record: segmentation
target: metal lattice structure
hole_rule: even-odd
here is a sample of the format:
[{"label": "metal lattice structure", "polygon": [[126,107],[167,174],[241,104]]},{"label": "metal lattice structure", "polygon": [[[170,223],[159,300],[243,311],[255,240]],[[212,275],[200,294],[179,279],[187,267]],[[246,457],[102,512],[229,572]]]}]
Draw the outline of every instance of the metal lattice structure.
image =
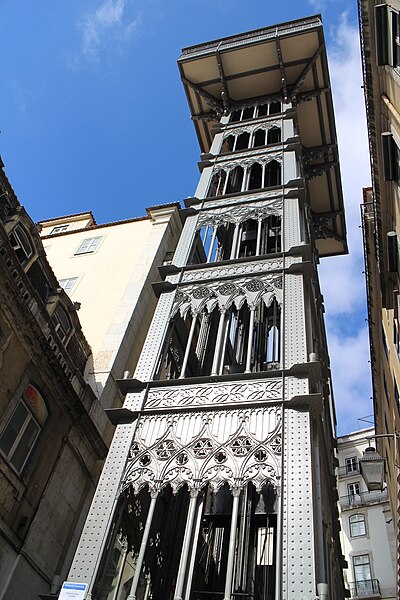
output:
[{"label": "metal lattice structure", "polygon": [[345,231],[333,113],[321,21],[314,17],[184,50],[178,63],[202,150],[201,176],[195,197],[186,201],[185,225],[172,263],[161,268],[165,282],[156,286],[158,305],[133,379],[119,382],[126,396],[124,422],[118,426],[68,579],[89,584],[89,597],[98,600],[146,599],[202,600],[207,598],[276,600],[311,599],[328,588],[331,600],[343,597],[334,472],[335,420],[317,269],[318,257],[346,252]]}]

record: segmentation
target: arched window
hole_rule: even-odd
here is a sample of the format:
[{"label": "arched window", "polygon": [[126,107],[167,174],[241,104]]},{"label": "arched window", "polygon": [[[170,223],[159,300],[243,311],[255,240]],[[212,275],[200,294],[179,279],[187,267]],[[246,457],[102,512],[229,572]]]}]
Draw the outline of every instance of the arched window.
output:
[{"label": "arched window", "polygon": [[270,187],[282,184],[281,183],[281,166],[279,162],[275,160],[271,160],[266,166],[265,173],[265,187]]},{"label": "arched window", "polygon": [[72,328],[70,320],[64,308],[59,304],[58,304],[55,309],[54,313],[52,315],[52,319],[55,325],[56,332],[58,336],[63,343],[67,340]]},{"label": "arched window", "polygon": [[250,172],[248,189],[251,190],[258,189],[262,188],[262,165],[258,163],[254,163],[251,167]]},{"label": "arched window", "polygon": [[207,197],[214,197],[222,195],[225,182],[226,178],[226,172],[222,169],[215,173],[212,177]]},{"label": "arched window", "polygon": [[366,531],[365,514],[356,514],[349,517],[350,537],[357,537],[366,535]]},{"label": "arched window", "polygon": [[247,149],[249,145],[249,142],[250,134],[246,132],[240,135],[237,139],[235,150],[237,151],[240,150]]},{"label": "arched window", "polygon": [[9,235],[9,239],[12,246],[16,254],[19,261],[22,265],[26,264],[32,256],[34,252],[33,247],[28,235],[23,227],[19,223],[14,228]]},{"label": "arched window", "polygon": [[281,142],[281,132],[280,128],[276,127],[272,127],[272,128],[268,130],[267,137],[267,144],[276,144]]},{"label": "arched window", "polygon": [[221,154],[228,153],[232,152],[234,148],[235,138],[235,136],[231,135],[224,139],[221,150]]},{"label": "arched window", "polygon": [[260,129],[256,131],[254,137],[254,141],[253,146],[256,147],[263,146],[265,145],[265,141],[266,133],[264,129]]},{"label": "arched window", "polygon": [[268,112],[268,104],[263,104],[265,105],[259,105],[258,108],[258,117],[267,116]]},{"label": "arched window", "polygon": [[37,388],[31,384],[28,384],[25,389],[17,405],[0,435],[0,448],[1,452],[12,467],[19,473],[23,470],[37,442],[40,432],[44,425],[48,417],[48,411],[44,400]]},{"label": "arched window", "polygon": [[237,110],[236,110],[231,113],[230,121],[231,123],[235,122],[239,122],[241,118],[241,113],[242,113],[241,109]]},{"label": "arched window", "polygon": [[230,172],[227,184],[226,190],[226,194],[240,192],[242,188],[242,184],[243,180],[244,172],[243,168],[241,166],[237,166]]},{"label": "arched window", "polygon": [[281,103],[279,102],[271,102],[269,106],[269,115],[277,114],[281,113]]},{"label": "arched window", "polygon": [[243,111],[242,121],[243,120],[245,120],[252,119],[254,115],[254,106],[250,106],[252,107],[246,107]]}]

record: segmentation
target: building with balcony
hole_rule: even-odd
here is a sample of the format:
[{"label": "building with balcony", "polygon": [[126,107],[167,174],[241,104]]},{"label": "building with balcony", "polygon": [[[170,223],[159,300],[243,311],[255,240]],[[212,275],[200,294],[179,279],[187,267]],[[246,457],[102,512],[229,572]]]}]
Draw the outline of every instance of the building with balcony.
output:
[{"label": "building with balcony", "polygon": [[374,427],[338,437],[338,454],[339,466],[337,470],[338,481],[342,547],[348,566],[345,572],[345,579],[352,598],[396,600],[395,572],[396,558],[395,526],[387,486],[382,490],[368,492],[360,471],[359,461],[364,451],[370,444],[375,433]]},{"label": "building with balcony", "polygon": [[80,304],[79,314],[83,330],[92,348],[92,360],[86,371],[87,378],[98,400],[91,415],[108,445],[114,430],[104,410],[112,409],[109,417],[122,406],[123,397],[115,381],[129,375],[134,370],[150,324],[157,300],[150,284],[160,279],[158,267],[169,262],[173,255],[182,227],[179,202],[147,208],[147,216],[98,225],[90,212],[55,218],[40,222],[42,241],[49,261],[59,280],[61,286],[72,301]]},{"label": "building with balcony", "polygon": [[92,353],[81,327],[76,306],[60,286],[46,258],[38,228],[20,204],[5,174],[1,162],[0,173],[0,566],[0,599],[5,600],[38,600],[40,594],[56,589],[68,570],[100,472],[107,448],[91,416],[94,407],[99,403],[85,377],[85,371]]},{"label": "building with balcony", "polygon": [[318,593],[333,600],[344,598],[335,479],[335,416],[317,265],[321,258],[347,252],[344,213],[330,82],[321,19],[315,16],[186,48],[177,62],[201,149],[201,175],[195,196],[186,200],[186,219],[173,259],[160,270],[165,280],[154,286],[159,300],[133,376],[118,382],[125,399],[108,457],[67,579],[87,586],[87,597],[93,600],[184,600],[314,599]]},{"label": "building with balcony", "polygon": [[[400,433],[400,407],[399,403],[400,377],[399,315],[400,285],[399,273],[400,197],[399,183],[400,179],[399,159],[400,153],[400,64],[399,42],[400,4],[397,0],[385,1],[359,0],[359,9],[364,85],[371,162],[372,188],[364,191],[364,202],[362,207],[366,266],[374,408],[376,429],[377,434],[387,436],[378,439],[377,446],[380,453],[386,460],[389,493],[393,510],[399,522],[399,452],[395,457],[395,449],[400,447],[394,440],[393,432]],[[400,595],[400,536],[398,531],[397,570],[397,588]]]}]

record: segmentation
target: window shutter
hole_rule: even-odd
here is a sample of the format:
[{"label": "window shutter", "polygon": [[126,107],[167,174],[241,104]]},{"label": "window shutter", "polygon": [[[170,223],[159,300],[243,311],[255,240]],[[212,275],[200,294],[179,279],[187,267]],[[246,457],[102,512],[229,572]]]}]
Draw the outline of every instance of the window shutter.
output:
[{"label": "window shutter", "polygon": [[389,64],[389,19],[388,8],[387,4],[382,4],[375,6],[375,33],[376,43],[377,65],[380,66]]},{"label": "window shutter", "polygon": [[388,268],[389,272],[396,272],[398,268],[398,242],[397,235],[395,231],[391,231],[387,233],[388,257]]},{"label": "window shutter", "polygon": [[381,134],[382,143],[383,165],[384,177],[385,181],[392,181],[397,179],[396,149],[396,145],[393,138],[392,134],[389,132],[385,132]]}]

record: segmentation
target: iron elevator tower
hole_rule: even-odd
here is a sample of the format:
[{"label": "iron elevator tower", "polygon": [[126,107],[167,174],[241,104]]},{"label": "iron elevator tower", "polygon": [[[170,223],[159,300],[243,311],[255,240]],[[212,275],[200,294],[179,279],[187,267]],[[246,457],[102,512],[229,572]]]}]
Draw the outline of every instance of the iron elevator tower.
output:
[{"label": "iron elevator tower", "polygon": [[347,249],[335,126],[321,18],[315,16],[183,49],[178,65],[202,152],[200,165],[201,174],[195,197],[185,199],[185,226],[172,261],[160,268],[164,280],[154,288],[160,299],[133,378],[119,381],[126,398],[123,410],[114,411],[117,429],[68,578],[89,584],[89,598],[96,600],[289,600],[338,599],[344,596],[334,477],[335,417],[317,266],[320,257],[343,254]]}]

